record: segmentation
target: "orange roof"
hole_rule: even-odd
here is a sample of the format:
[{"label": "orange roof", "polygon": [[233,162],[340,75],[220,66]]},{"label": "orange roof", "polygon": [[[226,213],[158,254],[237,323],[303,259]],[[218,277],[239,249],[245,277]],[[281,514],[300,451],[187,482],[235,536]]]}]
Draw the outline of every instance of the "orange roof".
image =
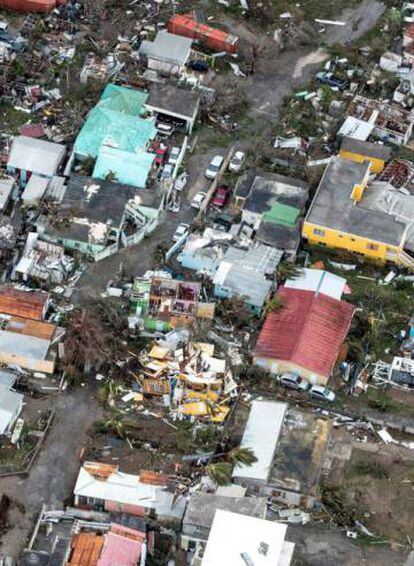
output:
[{"label": "orange roof", "polygon": [[6,285],[0,289],[0,313],[36,320],[42,320],[45,307],[50,294],[36,291],[32,292],[23,291],[16,289],[9,285]]},{"label": "orange roof", "polygon": [[94,533],[82,532],[73,536],[71,544],[71,556],[67,563],[68,566],[97,566],[104,543],[104,536]]},{"label": "orange roof", "polygon": [[118,471],[118,466],[96,462],[85,462],[82,467],[91,475],[96,479],[104,481],[108,479],[110,476]]},{"label": "orange roof", "polygon": [[0,322],[4,330],[48,340],[52,340],[56,330],[55,325],[49,323],[13,316],[7,319],[2,319],[0,314]]},{"label": "orange roof", "polygon": [[161,472],[157,472],[145,470],[141,470],[139,476],[139,481],[144,484],[161,486],[167,484],[169,477],[168,475]]}]

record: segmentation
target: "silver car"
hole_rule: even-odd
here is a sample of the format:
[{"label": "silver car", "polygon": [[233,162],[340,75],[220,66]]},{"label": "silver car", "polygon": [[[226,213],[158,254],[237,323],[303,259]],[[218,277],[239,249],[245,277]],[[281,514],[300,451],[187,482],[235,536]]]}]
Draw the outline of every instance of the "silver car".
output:
[{"label": "silver car", "polygon": [[288,372],[282,374],[279,378],[279,383],[283,386],[290,389],[301,391],[306,391],[309,387],[309,383],[303,378],[297,374]]}]

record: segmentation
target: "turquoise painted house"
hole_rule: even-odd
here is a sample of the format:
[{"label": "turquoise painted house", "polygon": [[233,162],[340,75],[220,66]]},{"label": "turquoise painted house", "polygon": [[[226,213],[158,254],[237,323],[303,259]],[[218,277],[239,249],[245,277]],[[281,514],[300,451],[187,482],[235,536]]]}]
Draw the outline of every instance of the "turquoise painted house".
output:
[{"label": "turquoise painted house", "polygon": [[155,158],[154,154],[147,152],[150,141],[154,139],[157,133],[154,120],[143,119],[144,105],[148,97],[148,93],[116,85],[109,84],[105,89],[98,104],[91,110],[75,142],[75,157],[80,160],[84,160],[90,157],[96,159],[93,177],[105,180],[109,174],[119,183],[126,184],[139,188],[144,188]]}]

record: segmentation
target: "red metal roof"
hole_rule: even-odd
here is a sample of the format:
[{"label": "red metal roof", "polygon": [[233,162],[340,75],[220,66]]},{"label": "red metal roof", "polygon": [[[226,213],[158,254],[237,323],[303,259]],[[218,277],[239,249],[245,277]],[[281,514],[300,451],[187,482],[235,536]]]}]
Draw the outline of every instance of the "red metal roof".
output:
[{"label": "red metal roof", "polygon": [[42,320],[45,306],[49,298],[49,294],[42,292],[32,292],[22,291],[7,285],[0,289],[0,313],[25,318],[36,320]]},{"label": "red metal roof", "polygon": [[24,136],[36,138],[40,138],[44,136],[45,132],[44,131],[43,125],[39,123],[40,124],[26,124],[19,127],[19,133]]},{"label": "red metal roof", "polygon": [[283,301],[283,308],[268,315],[259,336],[253,355],[259,357],[288,361],[292,362],[313,372],[328,377],[330,376],[337,359],[341,345],[347,335],[355,309],[353,305],[315,292],[281,287],[276,295]]},{"label": "red metal roof", "polygon": [[404,37],[412,39],[414,39],[414,23],[409,23],[406,28],[404,32]]},{"label": "red metal roof", "polygon": [[66,3],[67,0],[0,0],[0,6],[13,10],[28,12],[48,12],[56,8],[61,5]]}]

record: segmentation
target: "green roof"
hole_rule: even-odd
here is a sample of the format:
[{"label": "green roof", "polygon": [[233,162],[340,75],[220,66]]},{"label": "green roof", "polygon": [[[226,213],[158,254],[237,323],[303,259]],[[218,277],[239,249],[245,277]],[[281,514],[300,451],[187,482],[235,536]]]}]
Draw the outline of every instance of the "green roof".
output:
[{"label": "green roof", "polygon": [[145,187],[147,178],[151,170],[155,155],[144,151],[140,151],[135,153],[124,151],[117,148],[109,147],[102,147],[95,165],[92,178],[105,179],[110,172],[114,174],[117,182],[141,188]]},{"label": "green roof", "polygon": [[116,147],[121,150],[133,152],[145,147],[150,139],[154,139],[156,132],[155,123],[151,120],[145,120],[140,117],[143,105],[148,97],[147,93],[110,84],[105,89],[98,104],[91,110],[75,142],[75,154],[80,158],[92,157],[96,159],[102,145]]},{"label": "green roof", "polygon": [[300,209],[289,205],[285,205],[281,203],[275,203],[269,210],[264,213],[262,217],[264,221],[272,222],[276,224],[288,226],[293,226],[295,225],[300,214]]},{"label": "green roof", "polygon": [[141,91],[112,84],[108,84],[104,90],[99,101],[99,105],[103,107],[114,111],[136,116],[140,115],[143,111],[143,107],[147,100],[149,95],[147,92]]}]

